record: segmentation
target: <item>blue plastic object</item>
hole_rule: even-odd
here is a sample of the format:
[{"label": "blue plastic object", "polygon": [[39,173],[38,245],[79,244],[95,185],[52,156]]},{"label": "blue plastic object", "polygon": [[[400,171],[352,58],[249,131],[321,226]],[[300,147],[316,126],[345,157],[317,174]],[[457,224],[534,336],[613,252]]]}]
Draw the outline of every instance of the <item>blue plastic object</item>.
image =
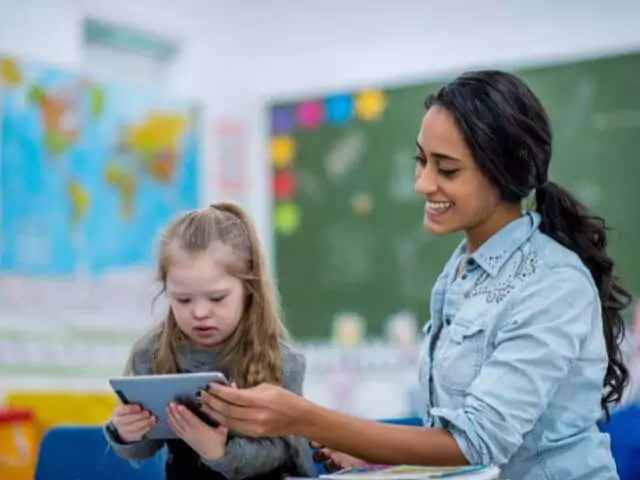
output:
[{"label": "blue plastic object", "polygon": [[611,447],[613,456],[617,466],[618,473],[620,480],[635,480],[640,479],[640,404],[632,404],[612,411],[610,420],[606,423],[600,426],[601,431],[608,433],[611,438]]},{"label": "blue plastic object", "polygon": [[85,480],[156,480],[164,478],[164,463],[163,452],[148,460],[136,463],[124,460],[117,456],[109,446],[100,427],[70,426],[59,426],[48,431],[41,442],[35,476],[35,480],[58,480],[62,479]]}]

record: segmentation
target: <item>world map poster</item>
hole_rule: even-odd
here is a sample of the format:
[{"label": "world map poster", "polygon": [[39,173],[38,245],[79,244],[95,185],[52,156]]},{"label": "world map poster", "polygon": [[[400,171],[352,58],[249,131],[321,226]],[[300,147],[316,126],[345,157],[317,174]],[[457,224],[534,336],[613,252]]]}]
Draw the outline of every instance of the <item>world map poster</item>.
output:
[{"label": "world map poster", "polygon": [[1,180],[2,204],[1,214],[2,242],[0,266],[4,272],[33,275],[62,276],[80,273],[94,276],[129,267],[148,266],[153,263],[155,239],[159,231],[177,212],[196,207],[198,202],[197,177],[199,120],[196,107],[123,85],[97,83],[72,72],[42,67],[5,58],[0,64],[3,88],[2,99]]}]

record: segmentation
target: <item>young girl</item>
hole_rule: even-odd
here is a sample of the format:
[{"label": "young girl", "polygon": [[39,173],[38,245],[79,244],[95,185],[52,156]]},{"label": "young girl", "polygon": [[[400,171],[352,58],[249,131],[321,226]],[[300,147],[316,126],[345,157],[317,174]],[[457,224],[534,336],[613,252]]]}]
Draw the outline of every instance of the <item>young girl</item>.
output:
[{"label": "young girl", "polygon": [[[453,254],[431,292],[431,320],[426,326],[419,375],[426,399],[423,412],[424,428],[380,424],[333,412],[267,384],[241,391],[215,385],[205,399],[206,411],[222,423],[249,435],[296,434],[373,463],[438,465],[463,464],[496,464],[506,479],[519,480],[612,480],[618,478],[607,435],[600,432],[596,422],[620,401],[628,376],[618,345],[624,329],[620,312],[629,304],[629,296],[614,275],[613,262],[606,250],[607,238],[605,224],[566,190],[548,178],[553,141],[548,118],[538,99],[520,79],[502,71],[480,71],[462,75],[429,98],[417,139],[415,190],[425,202],[424,227],[436,235],[463,231],[466,238]],[[523,211],[527,198],[535,196],[536,210]]]},{"label": "young girl", "polygon": [[[304,357],[291,348],[281,318],[276,294],[268,278],[264,257],[252,222],[240,207],[229,203],[219,203],[210,207],[189,212],[178,217],[167,229],[161,241],[159,252],[159,278],[169,305],[167,317],[134,345],[125,371],[132,375],[222,371],[240,387],[249,387],[264,383],[279,385],[297,395],[301,395],[305,369]],[[117,454],[126,459],[139,460],[151,457],[166,443],[169,452],[166,468],[166,479],[208,479],[279,478],[286,473],[307,476],[313,473],[302,444],[289,437],[259,439],[245,438],[225,429],[207,426],[186,408],[173,404],[168,407],[169,422],[181,440],[162,441],[143,438],[157,420],[138,405],[119,405],[106,429],[107,437]]]}]

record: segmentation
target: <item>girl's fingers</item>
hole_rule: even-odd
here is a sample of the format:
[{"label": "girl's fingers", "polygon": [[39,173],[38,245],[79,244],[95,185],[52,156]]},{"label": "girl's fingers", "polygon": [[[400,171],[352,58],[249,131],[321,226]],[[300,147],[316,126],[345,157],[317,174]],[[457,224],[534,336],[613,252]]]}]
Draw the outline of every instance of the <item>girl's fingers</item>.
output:
[{"label": "girl's fingers", "polygon": [[175,408],[176,414],[181,420],[184,426],[191,429],[196,428],[202,423],[192,412],[182,405],[176,405]]},{"label": "girl's fingers", "polygon": [[126,426],[136,424],[142,421],[146,421],[151,420],[152,416],[148,411],[141,412],[122,415],[116,415],[113,420],[114,424],[121,426]]},{"label": "girl's fingers", "polygon": [[177,411],[176,405],[172,403],[167,407],[168,419],[173,429],[179,434],[184,434],[186,431],[186,426],[182,418]]}]

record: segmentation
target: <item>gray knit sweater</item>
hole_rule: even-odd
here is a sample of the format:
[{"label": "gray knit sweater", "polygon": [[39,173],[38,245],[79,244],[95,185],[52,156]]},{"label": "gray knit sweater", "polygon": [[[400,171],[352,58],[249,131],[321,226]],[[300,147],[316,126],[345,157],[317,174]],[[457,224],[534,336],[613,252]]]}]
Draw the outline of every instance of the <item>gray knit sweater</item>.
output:
[{"label": "gray knit sweater", "polygon": [[[230,430],[226,456],[212,462],[200,459],[207,467],[220,473],[230,480],[239,480],[264,474],[278,468],[287,461],[293,462],[299,471],[299,475],[313,477],[315,474],[308,442],[296,437],[248,438]],[[297,352],[288,344],[282,342],[283,387],[298,395],[302,395],[302,390],[306,366],[305,358],[301,353]],[[214,349],[201,349],[185,346],[176,353],[180,370],[190,372],[219,371],[219,352]],[[105,433],[108,441],[118,455],[123,458],[133,460],[143,460],[151,457],[164,446],[163,440],[147,439],[128,444],[119,443],[109,430],[105,428]],[[155,351],[155,339],[151,338],[148,342],[139,344],[133,354],[133,375],[144,375],[152,373],[153,352]]]}]

